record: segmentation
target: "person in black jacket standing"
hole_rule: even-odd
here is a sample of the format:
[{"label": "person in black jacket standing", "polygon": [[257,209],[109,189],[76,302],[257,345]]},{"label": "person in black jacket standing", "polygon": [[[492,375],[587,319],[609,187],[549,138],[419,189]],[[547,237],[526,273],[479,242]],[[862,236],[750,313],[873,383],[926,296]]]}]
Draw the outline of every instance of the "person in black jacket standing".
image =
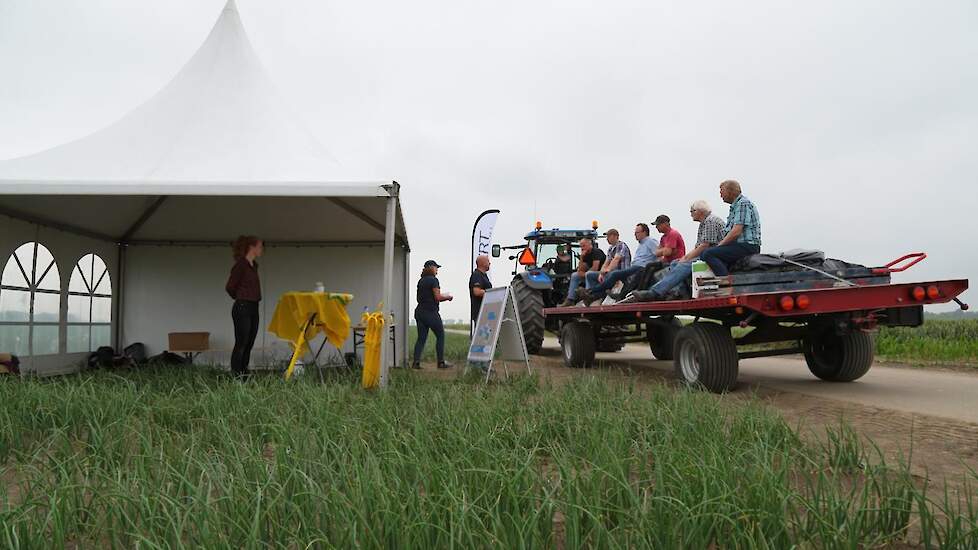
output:
[{"label": "person in black jacket standing", "polygon": [[433,259],[425,262],[421,277],[417,285],[417,304],[414,314],[418,332],[413,357],[412,368],[421,369],[420,359],[427,339],[429,329],[436,335],[436,351],[438,362],[438,368],[447,368],[451,366],[444,359],[444,349],[445,339],[443,323],[439,313],[440,302],[453,300],[452,296],[441,293],[440,284],[436,276],[440,267]]},{"label": "person in black jacket standing", "polygon": [[255,236],[240,236],[233,244],[232,251],[235,262],[226,285],[226,291],[234,301],[231,314],[234,327],[235,342],[231,357],[231,369],[235,379],[247,379],[251,352],[257,336],[259,325],[259,303],[261,299],[261,288],[256,259],[263,255],[263,241]]},{"label": "person in black jacket standing", "polygon": [[476,267],[470,276],[469,285],[471,305],[471,322],[476,323],[486,291],[492,289],[492,284],[487,274],[490,267],[490,258],[485,255],[481,255],[476,258]]}]

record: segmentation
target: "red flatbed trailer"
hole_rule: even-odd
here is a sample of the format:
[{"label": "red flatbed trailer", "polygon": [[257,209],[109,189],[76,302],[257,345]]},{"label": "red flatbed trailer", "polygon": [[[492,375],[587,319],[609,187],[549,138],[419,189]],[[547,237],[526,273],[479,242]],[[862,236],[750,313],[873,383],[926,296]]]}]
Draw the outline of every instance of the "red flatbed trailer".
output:
[{"label": "red flatbed trailer", "polygon": [[[876,278],[852,279],[851,286],[839,286],[841,279],[822,278],[803,283],[807,288],[783,284],[784,289],[681,300],[642,302],[603,306],[546,308],[544,314],[560,320],[560,339],[565,364],[570,367],[592,366],[598,338],[613,338],[630,342],[647,341],[654,356],[662,360],[673,360],[676,374],[683,382],[720,393],[736,387],[739,359],[803,353],[811,372],[821,379],[831,381],[853,381],[864,375],[872,365],[875,354],[874,333],[879,326],[920,326],[923,322],[923,306],[956,301],[963,310],[969,307],[957,298],[969,287],[966,279],[893,284],[888,283],[890,273],[903,271],[927,256],[917,252],[870,271]],[[781,341],[792,345],[773,349],[747,350],[738,347]],[[737,338],[732,334],[731,327],[754,328]],[[694,316],[694,322],[685,326],[676,319],[677,315]],[[908,257],[915,260],[901,267],[893,266]],[[619,327],[615,333],[601,327]]]}]

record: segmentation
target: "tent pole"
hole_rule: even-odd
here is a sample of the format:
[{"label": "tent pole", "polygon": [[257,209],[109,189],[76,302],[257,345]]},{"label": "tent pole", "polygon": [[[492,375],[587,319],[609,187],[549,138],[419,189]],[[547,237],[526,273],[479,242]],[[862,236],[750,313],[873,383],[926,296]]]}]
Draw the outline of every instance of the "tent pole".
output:
[{"label": "tent pole", "polygon": [[409,314],[409,305],[411,284],[410,263],[410,248],[405,246],[404,269],[404,292],[401,306],[402,316],[402,320],[400,330],[400,336],[402,344],[400,359],[400,364],[404,367],[408,366],[410,349],[408,340],[410,319]]},{"label": "tent pole", "polygon": [[[396,227],[396,216],[399,187],[398,182],[392,182],[391,186],[384,186],[388,189],[389,195],[387,202],[385,233],[383,286],[383,308],[385,312],[393,312],[393,273],[394,251],[394,239]],[[390,348],[389,327],[391,316],[386,314],[385,334],[382,339],[381,354],[381,365],[380,388],[386,388],[389,382],[390,364],[394,356]],[[407,319],[394,319],[398,323],[404,323]]]},{"label": "tent pole", "polygon": [[124,333],[123,329],[124,321],[123,317],[124,313],[125,279],[126,246],[124,242],[117,243],[117,266],[116,270],[117,274],[116,297],[115,334],[115,348],[119,353],[124,347]]}]

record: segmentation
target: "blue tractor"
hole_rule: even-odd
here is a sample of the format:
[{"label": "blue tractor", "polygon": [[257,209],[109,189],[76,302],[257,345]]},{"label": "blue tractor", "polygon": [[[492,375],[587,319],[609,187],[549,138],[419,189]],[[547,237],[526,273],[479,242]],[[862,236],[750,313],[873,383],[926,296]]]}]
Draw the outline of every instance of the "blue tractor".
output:
[{"label": "blue tractor", "polygon": [[[546,318],[543,313],[544,308],[555,307],[566,298],[571,275],[576,269],[579,262],[579,241],[584,238],[595,240],[605,235],[598,234],[598,222],[592,222],[592,229],[542,229],[542,222],[537,222],[535,230],[525,234],[526,243],[509,246],[492,245],[492,256],[498,258],[504,250],[519,251],[508,258],[516,261],[511,286],[517,299],[519,313],[528,352],[534,355],[540,351],[546,330],[559,335],[560,331],[559,321],[555,318]],[[598,340],[598,351],[619,351],[623,346],[625,341],[603,334]],[[618,329],[608,327],[599,330],[613,332]]]}]

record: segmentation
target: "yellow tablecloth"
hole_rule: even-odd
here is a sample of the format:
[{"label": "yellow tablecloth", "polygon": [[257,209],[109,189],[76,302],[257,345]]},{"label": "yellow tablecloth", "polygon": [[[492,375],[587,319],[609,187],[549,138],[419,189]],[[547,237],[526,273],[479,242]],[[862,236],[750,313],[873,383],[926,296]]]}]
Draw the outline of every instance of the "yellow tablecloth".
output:
[{"label": "yellow tablecloth", "polygon": [[307,329],[301,345],[308,345],[308,341],[321,332],[325,334],[329,342],[337,348],[341,348],[350,332],[351,322],[345,307],[354,299],[351,294],[338,293],[288,292],[280,297],[271,321],[268,330],[281,338],[294,343],[299,341],[300,332],[312,313],[316,313],[315,322]]}]

